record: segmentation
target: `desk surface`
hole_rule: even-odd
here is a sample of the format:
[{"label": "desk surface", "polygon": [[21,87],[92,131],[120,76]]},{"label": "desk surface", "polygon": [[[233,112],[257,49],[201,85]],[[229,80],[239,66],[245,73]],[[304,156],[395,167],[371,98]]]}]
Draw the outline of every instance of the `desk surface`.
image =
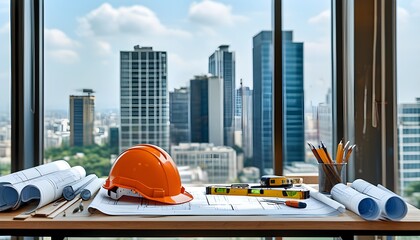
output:
[{"label": "desk surface", "polygon": [[31,217],[24,220],[13,220],[14,216],[18,215],[20,211],[0,213],[0,235],[39,236],[82,236],[91,237],[136,236],[140,237],[151,236],[247,236],[318,236],[375,235],[420,235],[420,210],[410,205],[407,216],[402,221],[365,221],[355,214],[349,211],[334,217],[304,218],[281,218],[270,216],[169,216],[158,217],[154,216],[149,217],[139,216],[108,216],[98,212],[91,214],[86,210],[73,214],[69,209],[64,217],[62,214],[53,219]]}]

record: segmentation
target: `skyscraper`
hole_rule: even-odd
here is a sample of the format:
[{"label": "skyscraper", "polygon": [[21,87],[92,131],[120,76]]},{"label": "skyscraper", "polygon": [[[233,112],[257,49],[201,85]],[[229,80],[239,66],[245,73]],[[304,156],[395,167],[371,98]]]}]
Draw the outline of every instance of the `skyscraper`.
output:
[{"label": "skyscraper", "polygon": [[399,160],[400,190],[403,196],[406,188],[411,184],[420,182],[420,98],[416,98],[416,102],[410,103],[399,104],[398,109],[398,136]]},{"label": "skyscraper", "polygon": [[254,86],[253,106],[253,165],[259,168],[262,175],[272,173],[273,165],[273,134],[272,111],[273,113],[272,100],[273,55],[272,32],[270,31],[262,31],[253,37],[253,88]]},{"label": "skyscraper", "polygon": [[110,152],[113,154],[118,154],[119,148],[119,128],[117,127],[110,127],[109,130],[109,142]]},{"label": "skyscraper", "polygon": [[293,31],[283,31],[283,108],[284,116],[283,139],[283,154],[284,164],[288,165],[294,162],[304,162],[305,158],[304,111],[303,69],[303,43],[297,42],[293,42]]},{"label": "skyscraper", "polygon": [[209,73],[222,79],[223,83],[223,104],[224,108],[223,117],[223,123],[224,127],[223,134],[224,145],[230,146],[234,146],[234,123],[235,89],[235,53],[229,51],[229,45],[221,45],[209,58]]},{"label": "skyscraper", "polygon": [[170,142],[171,146],[173,145],[177,145],[180,143],[185,143],[190,142],[190,126],[189,122],[190,118],[189,111],[190,110],[189,105],[189,91],[187,87],[183,87],[176,90],[175,88],[173,92],[169,92],[169,110],[170,118],[169,116],[170,124]]},{"label": "skyscraper", "polygon": [[70,146],[85,146],[93,144],[94,140],[93,136],[94,124],[94,103],[95,97],[89,93],[87,96],[79,96],[71,95],[70,98]]},{"label": "skyscraper", "polygon": [[191,135],[191,142],[198,143],[212,143],[216,146],[223,146],[223,108],[224,110],[223,101],[223,90],[222,81],[219,77],[205,76],[195,76],[195,78],[190,81],[190,113]]},{"label": "skyscraper", "polygon": [[242,86],[238,90],[237,88],[235,115],[239,116],[240,120],[240,128],[242,132],[242,145],[241,143],[245,158],[249,158],[253,156],[253,143],[252,145],[253,139],[252,133],[253,125],[252,104],[253,102],[252,97],[253,91],[248,87],[240,85]]},{"label": "skyscraper", "polygon": [[121,110],[120,152],[134,145],[141,143],[153,144],[159,146],[169,152],[169,109],[167,83],[167,54],[163,51],[153,51],[152,47],[139,47],[138,45],[134,47],[134,51],[120,51],[120,112]]}]

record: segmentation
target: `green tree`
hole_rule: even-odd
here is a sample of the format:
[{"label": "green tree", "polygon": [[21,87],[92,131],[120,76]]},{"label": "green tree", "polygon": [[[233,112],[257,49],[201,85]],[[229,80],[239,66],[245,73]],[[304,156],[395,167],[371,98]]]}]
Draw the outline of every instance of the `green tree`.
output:
[{"label": "green tree", "polygon": [[1,163],[0,166],[0,176],[4,176],[5,175],[10,174],[11,168],[11,164],[9,163]]},{"label": "green tree", "polygon": [[414,182],[407,186],[407,187],[405,191],[405,195],[409,200],[410,203],[414,205],[418,208],[420,207],[420,182]]},{"label": "green tree", "polygon": [[64,146],[57,148],[51,148],[46,150],[44,154],[47,161],[50,161],[63,159],[67,160],[70,166],[82,166],[86,170],[86,174],[95,174],[99,177],[108,176],[111,165],[111,148],[107,145],[89,145],[91,146],[77,147]]}]

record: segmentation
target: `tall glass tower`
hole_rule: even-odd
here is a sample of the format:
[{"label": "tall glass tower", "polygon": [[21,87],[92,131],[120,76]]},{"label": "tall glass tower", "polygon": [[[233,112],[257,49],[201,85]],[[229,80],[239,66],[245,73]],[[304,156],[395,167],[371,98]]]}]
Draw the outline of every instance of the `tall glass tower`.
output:
[{"label": "tall glass tower", "polygon": [[294,162],[304,162],[305,158],[305,140],[304,131],[305,127],[304,122],[304,95],[303,82],[304,78],[303,71],[303,43],[297,42],[293,42],[293,31],[283,31],[283,106],[284,116],[283,139],[283,163],[289,165]]},{"label": "tall glass tower", "polygon": [[190,135],[190,131],[189,96],[189,89],[185,87],[180,87],[182,88],[176,89],[175,88],[173,92],[169,92],[169,96],[170,132],[170,142],[171,146],[173,145],[177,145],[180,143],[187,143],[191,141]]},{"label": "tall glass tower", "polygon": [[169,108],[167,84],[167,53],[163,51],[153,51],[152,47],[139,47],[138,45],[134,47],[134,51],[120,51],[120,109],[121,113],[120,152],[134,145],[142,143],[153,144],[158,146],[169,152]]},{"label": "tall glass tower", "polygon": [[272,96],[273,56],[272,31],[262,31],[253,37],[253,85],[254,89],[253,94],[253,144],[253,165],[259,168],[262,175],[267,174],[271,174],[273,171],[273,127],[272,116],[273,118]]},{"label": "tall glass tower", "polygon": [[70,98],[70,146],[85,146],[93,144],[94,142],[93,132],[94,128],[94,103],[95,97],[90,94],[86,96],[79,96],[71,95]]},{"label": "tall glass tower", "polygon": [[195,78],[190,81],[190,113],[191,135],[191,142],[196,143],[212,143],[216,146],[223,146],[223,89],[222,82],[219,77],[202,75],[204,76],[195,76]]},{"label": "tall glass tower", "polygon": [[399,189],[404,196],[405,194],[405,190],[412,184],[420,182],[420,98],[417,98],[415,102],[411,103],[403,103],[398,105],[398,130],[399,166],[400,184]]},{"label": "tall glass tower", "polygon": [[234,146],[234,119],[235,93],[235,53],[229,51],[229,45],[221,45],[209,58],[209,73],[222,79],[223,81],[223,103],[224,107],[223,118],[224,132],[223,130],[224,145],[230,146]]},{"label": "tall glass tower", "polygon": [[[272,31],[262,31],[253,37],[253,83],[254,89],[253,102],[254,120],[253,127],[254,165],[259,168],[262,174],[269,174],[273,172],[273,114],[272,95],[273,57]],[[285,164],[304,161],[305,146],[304,139],[304,103],[303,80],[303,43],[293,42],[293,35],[291,31],[283,31],[283,38],[283,109],[284,113],[283,138],[283,158]]]}]

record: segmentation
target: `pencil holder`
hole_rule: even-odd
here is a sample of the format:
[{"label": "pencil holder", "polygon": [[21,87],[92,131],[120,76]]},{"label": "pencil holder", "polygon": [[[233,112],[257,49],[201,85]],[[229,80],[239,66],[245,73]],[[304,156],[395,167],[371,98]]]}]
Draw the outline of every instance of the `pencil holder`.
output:
[{"label": "pencil holder", "polygon": [[339,183],[347,184],[347,163],[334,163],[328,164],[320,163],[318,166],[318,176],[319,192],[326,194],[330,194],[330,192],[333,186]]}]

